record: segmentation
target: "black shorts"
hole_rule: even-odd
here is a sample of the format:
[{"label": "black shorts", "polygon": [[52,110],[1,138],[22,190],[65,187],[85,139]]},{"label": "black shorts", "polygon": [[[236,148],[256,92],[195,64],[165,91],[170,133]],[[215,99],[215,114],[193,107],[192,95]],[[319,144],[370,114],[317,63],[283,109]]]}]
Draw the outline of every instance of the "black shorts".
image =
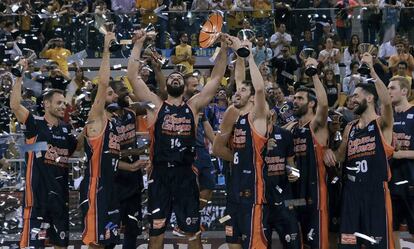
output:
[{"label": "black shorts", "polygon": [[116,188],[109,182],[111,181],[105,182],[100,178],[92,177],[83,179],[80,188],[80,206],[83,216],[83,229],[82,240],[87,245],[95,245],[106,246],[115,244],[119,242],[120,220],[120,204],[117,197]]},{"label": "black shorts", "polygon": [[142,193],[138,192],[133,195],[125,199],[120,202],[120,212],[121,226],[123,231],[125,235],[136,236],[141,235],[142,231],[142,211],[141,198],[141,194]]},{"label": "black shorts", "polygon": [[328,211],[319,209],[314,205],[307,205],[309,206],[299,207],[298,215],[302,234],[303,244],[312,249],[323,249],[328,248]]},{"label": "black shorts", "polygon": [[61,217],[46,217],[48,216],[40,217],[33,217],[34,212],[32,212],[33,208],[24,208],[23,215],[23,229],[21,238],[20,243],[20,248],[38,247],[42,247],[46,246],[45,242],[48,241],[47,245],[48,244],[55,245],[53,246],[67,247],[69,243],[69,210],[67,206],[65,207],[61,207],[63,212]]},{"label": "black shorts", "polygon": [[391,198],[392,202],[393,218],[393,230],[398,231],[401,224],[406,223],[408,227],[410,234],[414,234],[414,186],[408,186],[406,191],[401,195],[392,195]]},{"label": "black shorts", "polygon": [[169,167],[153,165],[152,171],[150,172],[148,180],[148,208],[150,227],[150,236],[157,236],[164,233],[172,212],[176,215],[178,227],[184,232],[193,234],[199,231],[200,227],[199,198],[199,189],[197,183],[197,176],[194,169],[190,166],[179,166]]},{"label": "black shorts", "polygon": [[197,170],[198,180],[200,191],[205,190],[212,190],[214,189],[216,184],[215,177],[215,170],[214,166],[211,161],[203,160],[195,160],[194,164]]},{"label": "black shorts", "polygon": [[40,247],[45,246],[45,243],[57,246],[67,247],[69,239],[69,209],[68,205],[69,201],[69,192],[67,178],[65,177],[60,177],[57,179],[48,179],[47,181],[43,181],[32,190],[37,192],[35,193],[25,193],[25,200],[27,194],[31,195],[35,194],[39,198],[36,199],[37,205],[25,207],[23,209],[23,229],[20,244],[20,248],[31,247]]},{"label": "black shorts", "polygon": [[241,244],[243,249],[258,248],[267,248],[271,237],[270,229],[268,229],[266,223],[269,213],[269,205],[244,204],[227,202],[225,216],[229,215],[230,219],[225,222],[226,243],[237,244]]},{"label": "black shorts", "polygon": [[[387,184],[377,184],[376,188],[374,185],[367,186],[365,185],[345,182],[343,190],[340,231],[340,239],[339,248],[361,248],[362,243],[368,248],[384,249],[393,248],[392,229],[391,225],[388,221],[392,220],[390,195]],[[355,231],[377,240],[375,244],[367,240],[354,235]]]},{"label": "black shorts", "polygon": [[[297,219],[296,213],[294,209],[290,209],[283,204],[279,205],[270,205],[268,220],[267,221],[270,232],[275,231],[278,233],[280,240],[283,245],[283,248],[288,249],[301,249],[301,236],[299,227],[299,223]],[[271,240],[269,240],[269,249],[271,246]]]}]

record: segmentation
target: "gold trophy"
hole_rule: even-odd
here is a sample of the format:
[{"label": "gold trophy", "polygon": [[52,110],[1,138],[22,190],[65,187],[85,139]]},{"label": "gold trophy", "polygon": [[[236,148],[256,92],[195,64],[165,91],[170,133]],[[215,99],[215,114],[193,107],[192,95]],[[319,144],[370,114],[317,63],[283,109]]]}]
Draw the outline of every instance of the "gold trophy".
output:
[{"label": "gold trophy", "polygon": [[152,44],[151,44],[147,46],[144,51],[144,55],[148,58],[151,58],[157,62],[163,67],[169,63],[169,60],[165,57],[164,57],[158,53],[154,45]]},{"label": "gold trophy", "polygon": [[[98,29],[101,34],[105,35],[110,32],[113,32],[115,27],[113,22],[106,22],[102,24]],[[109,51],[112,53],[121,50],[122,46],[118,41],[114,39],[110,43]]]},{"label": "gold trophy", "polygon": [[[363,55],[363,54],[367,53],[371,54],[375,47],[374,45],[367,43],[362,43],[358,45],[358,50],[360,53],[362,57]],[[370,68],[368,64],[364,62],[362,62],[357,71],[362,75],[369,75],[370,73]]]},{"label": "gold trophy", "polygon": [[[243,29],[238,32],[237,36],[242,42],[244,41],[248,41],[253,42],[253,41],[255,38],[255,33],[253,30],[249,29]],[[236,54],[240,57],[245,58],[249,56],[250,54],[249,48],[245,46],[242,46],[236,50]]]}]

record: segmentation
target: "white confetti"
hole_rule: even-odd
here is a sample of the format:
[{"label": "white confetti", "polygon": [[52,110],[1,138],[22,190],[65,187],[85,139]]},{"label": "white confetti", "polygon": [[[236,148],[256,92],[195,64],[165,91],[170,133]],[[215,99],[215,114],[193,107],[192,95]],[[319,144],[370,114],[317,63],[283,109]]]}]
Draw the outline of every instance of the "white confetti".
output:
[{"label": "white confetti", "polygon": [[358,237],[366,240],[369,241],[374,244],[378,243],[375,239],[366,235],[361,233],[355,232],[354,235]]},{"label": "white confetti", "polygon": [[229,215],[227,215],[219,219],[219,222],[222,224],[227,221],[231,219],[231,216]]},{"label": "white confetti", "polygon": [[407,180],[403,180],[403,181],[396,182],[393,184],[397,185],[401,185],[409,183]]},{"label": "white confetti", "polygon": [[152,214],[154,214],[160,211],[160,208],[158,208],[154,210],[153,209]]}]

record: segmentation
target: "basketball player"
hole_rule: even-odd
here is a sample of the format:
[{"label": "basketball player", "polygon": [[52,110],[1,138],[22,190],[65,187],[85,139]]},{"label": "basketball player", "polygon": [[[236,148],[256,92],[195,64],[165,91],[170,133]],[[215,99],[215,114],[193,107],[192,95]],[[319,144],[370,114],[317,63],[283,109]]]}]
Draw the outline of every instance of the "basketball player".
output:
[{"label": "basketball player", "polygon": [[401,248],[400,244],[399,231],[400,224],[406,220],[410,234],[414,234],[414,106],[409,103],[407,99],[411,92],[410,83],[406,77],[394,76],[388,85],[388,89],[392,102],[394,110],[394,123],[393,130],[397,141],[396,150],[393,155],[393,160],[391,160],[391,169],[392,177],[389,186],[392,198],[393,224],[395,247],[399,249]]},{"label": "basketball player", "polygon": [[288,201],[294,199],[292,186],[291,182],[295,182],[300,175],[295,175],[292,168],[287,168],[286,166],[295,167],[294,156],[294,148],[293,137],[291,132],[282,128],[273,120],[277,118],[273,115],[277,115],[273,109],[271,112],[271,121],[269,125],[268,138],[266,147],[264,161],[265,163],[264,174],[266,194],[266,200],[269,206],[269,216],[267,221],[270,231],[276,230],[278,234],[283,247],[287,249],[301,249],[301,236],[298,222],[295,210],[293,206],[289,206]]},{"label": "basketball player", "polygon": [[[324,159],[327,166],[334,166],[336,162],[344,162],[343,175],[342,203],[339,248],[360,248],[364,244],[366,248],[387,249],[393,249],[391,202],[388,184],[390,177],[390,169],[387,161],[392,155],[393,118],[392,101],[385,85],[380,79],[373,68],[372,56],[366,52],[363,56],[362,61],[368,64],[371,69],[370,75],[374,78],[375,83],[358,84],[355,89],[353,99],[355,106],[354,111],[360,118],[350,123],[345,127],[344,138],[336,153],[331,150],[326,151]],[[381,104],[381,116],[377,115],[375,108],[378,98]]]},{"label": "basketball player", "polygon": [[108,33],[105,37],[103,54],[99,74],[99,83],[96,91],[92,91],[91,96],[93,104],[89,113],[87,123],[85,127],[85,152],[87,157],[85,175],[80,187],[80,207],[83,213],[84,219],[84,228],[82,236],[83,242],[91,248],[96,248],[113,247],[119,240],[120,211],[119,210],[119,197],[115,187],[115,177],[118,166],[120,168],[129,166],[139,168],[138,162],[131,165],[125,165],[127,162],[119,161],[120,147],[116,119],[112,117],[112,114],[106,110],[107,106],[115,102],[117,96],[109,85],[110,74],[109,51],[109,45],[111,40],[115,39],[115,33]]},{"label": "basketball player", "polygon": [[[10,99],[10,106],[18,121],[22,124],[27,146],[33,146],[27,152],[25,156],[27,168],[25,175],[26,183],[24,191],[23,218],[23,229],[19,248],[44,248],[46,240],[57,248],[67,248],[69,239],[69,206],[68,169],[69,165],[68,160],[78,145],[76,139],[72,134],[72,127],[62,121],[66,107],[63,90],[49,89],[43,96],[44,117],[33,116],[21,103],[22,77],[18,77],[13,87]],[[27,70],[27,62],[21,60],[20,64]]]},{"label": "basketball player", "polygon": [[[252,81],[243,81],[237,84],[237,91],[234,98],[234,106],[232,106],[225,112],[223,121],[220,127],[220,134],[216,136],[213,146],[213,153],[224,160],[232,162],[230,170],[230,177],[227,181],[228,186],[226,212],[227,219],[225,228],[226,236],[226,241],[230,249],[242,248],[246,249],[251,248],[259,249],[268,247],[269,235],[266,225],[266,220],[268,213],[268,208],[265,204],[265,192],[263,152],[266,145],[267,137],[267,117],[268,109],[265,98],[264,81],[251,53],[248,60],[250,67],[250,73]],[[251,51],[251,42],[245,42],[245,43]],[[229,148],[228,142],[231,137],[232,148]]]},{"label": "basketball player", "polygon": [[142,230],[141,222],[142,222],[141,192],[143,188],[142,168],[147,164],[144,160],[139,161],[139,151],[137,147],[136,126],[136,118],[137,112],[142,112],[141,108],[135,108],[135,105],[130,105],[131,100],[129,91],[122,81],[113,81],[109,84],[117,96],[116,108],[112,114],[117,120],[117,128],[119,139],[121,154],[120,163],[115,179],[116,187],[120,202],[120,218],[124,233],[123,248],[130,249],[136,248],[136,244],[137,236],[141,234]]},{"label": "basketball player", "polygon": [[176,213],[178,228],[187,234],[189,242],[189,248],[202,248],[200,237],[199,190],[197,185],[196,176],[192,168],[195,156],[195,140],[198,115],[214,96],[226,69],[227,59],[227,46],[222,41],[221,49],[212,72],[211,81],[207,83],[201,92],[185,102],[183,98],[184,90],[184,76],[178,72],[174,72],[169,75],[166,83],[168,95],[167,100],[163,101],[160,97],[150,92],[148,88],[137,73],[139,65],[139,55],[146,36],[144,30],[138,30],[134,38],[134,47],[128,65],[128,79],[132,84],[135,94],[140,101],[150,101],[154,106],[153,110],[148,110],[147,115],[151,137],[151,153],[152,167],[149,173],[148,202],[148,209],[150,216],[150,235],[149,248],[154,249],[163,248],[163,241],[167,223],[172,211]]},{"label": "basketball player", "polygon": [[[328,104],[325,90],[318,76],[316,74],[312,79],[314,83],[314,90],[307,88],[298,88],[294,96],[293,107],[294,114],[298,120],[288,124],[287,127],[292,131],[294,142],[295,159],[297,167],[300,171],[300,179],[295,183],[294,195],[298,200],[297,204],[291,203],[297,206],[302,235],[303,243],[306,246],[313,249],[328,249],[328,219],[326,177],[325,165],[323,163],[323,151],[328,143],[328,129],[327,125],[328,109]],[[306,65],[318,66],[316,60],[310,58],[306,60]]]}]

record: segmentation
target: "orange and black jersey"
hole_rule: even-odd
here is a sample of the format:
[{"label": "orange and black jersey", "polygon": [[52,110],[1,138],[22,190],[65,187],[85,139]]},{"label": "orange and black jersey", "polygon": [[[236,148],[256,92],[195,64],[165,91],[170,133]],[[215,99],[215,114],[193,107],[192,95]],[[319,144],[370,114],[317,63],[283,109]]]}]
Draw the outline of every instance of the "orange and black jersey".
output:
[{"label": "orange and black jersey", "polygon": [[231,143],[233,148],[234,158],[230,171],[230,175],[228,191],[228,200],[235,203],[258,204],[262,204],[266,203],[264,191],[265,191],[264,174],[264,167],[263,152],[267,139],[259,134],[255,129],[250,119],[249,113],[239,117],[234,127],[233,136]]},{"label": "orange and black jersey", "polygon": [[171,165],[178,166],[190,166],[193,164],[195,157],[195,140],[196,126],[194,114],[189,105],[185,102],[179,106],[172,105],[165,101],[160,108],[158,112],[155,124],[150,127],[151,143],[151,158],[154,166],[160,165],[165,166]]},{"label": "orange and black jersey", "polygon": [[[77,141],[75,137],[72,133],[72,126],[60,121],[57,127],[48,122],[45,117],[33,116],[30,112],[22,126],[26,140],[26,144],[31,144],[36,147],[42,143],[47,142],[47,150],[33,148],[33,150],[27,152],[25,156],[27,164],[26,175],[25,198],[24,207],[34,207],[37,209],[46,210],[50,200],[50,196],[59,195],[59,199],[64,204],[68,197],[68,174],[69,158],[75,150],[77,145]],[[44,214],[36,214],[41,217]],[[49,193],[56,193],[52,195]]]},{"label": "orange and black jersey", "polygon": [[388,160],[392,155],[393,151],[393,147],[385,142],[377,119],[372,121],[365,127],[361,129],[357,127],[358,120],[350,124],[351,126],[349,130],[347,147],[346,148],[345,160],[343,172],[346,183],[352,184],[354,183],[361,184],[367,187],[371,187],[375,188],[383,185],[383,182],[389,181],[391,176]]},{"label": "orange and black jersey", "polygon": [[[137,149],[136,126],[136,113],[132,110],[128,108],[123,108],[123,114],[117,117],[117,121],[116,129],[118,133],[120,147],[120,151],[132,149]],[[140,169],[134,172],[131,172],[124,170],[119,169],[116,176],[117,190],[121,199],[122,200],[140,192],[143,186],[142,177],[142,173]],[[122,160],[128,163],[132,163],[139,160],[139,156],[130,155],[126,158],[122,158]]]},{"label": "orange and black jersey", "polygon": [[[393,128],[394,134],[398,144],[399,150],[414,150],[414,105],[406,111],[402,112],[394,112],[394,124]],[[392,159],[391,161],[392,183],[399,182],[407,180],[410,186],[414,186],[414,160],[410,159]],[[396,188],[396,185],[390,183],[390,189],[393,190]],[[406,186],[400,185],[402,187]]]},{"label": "orange and black jersey", "polygon": [[300,171],[300,178],[295,184],[297,188],[294,190],[297,198],[305,198],[308,205],[316,205],[317,209],[322,210],[326,210],[327,191],[326,186],[326,170],[323,161],[324,146],[318,143],[313,132],[310,127],[310,122],[302,127],[296,125],[292,130],[294,142],[295,161],[297,167]]},{"label": "orange and black jersey", "polygon": [[[275,204],[280,205],[279,203],[288,199],[293,199],[291,185],[288,180],[286,168],[287,162],[287,158],[294,156],[294,151],[293,136],[289,131],[274,125],[271,130],[268,139],[268,143],[264,152],[265,172],[264,176],[266,192],[266,199],[269,204]],[[270,143],[271,142],[275,144],[273,147]]]}]

